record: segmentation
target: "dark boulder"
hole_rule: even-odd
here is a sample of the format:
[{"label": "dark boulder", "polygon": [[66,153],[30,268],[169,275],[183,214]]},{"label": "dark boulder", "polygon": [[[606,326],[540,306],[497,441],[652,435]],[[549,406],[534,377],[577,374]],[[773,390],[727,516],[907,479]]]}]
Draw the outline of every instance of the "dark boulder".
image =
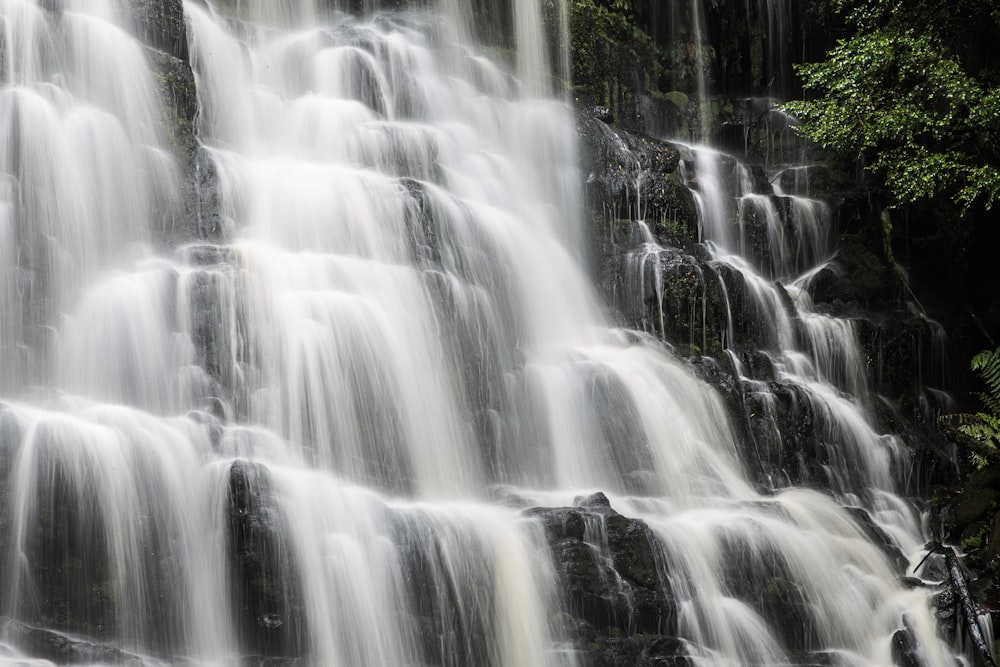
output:
[{"label": "dark boulder", "polygon": [[282,529],[288,522],[276,503],[266,468],[260,465],[241,460],[233,463],[230,470],[227,506],[230,580],[233,611],[243,649],[247,654],[273,658],[300,658],[308,649],[303,593],[297,566],[290,554],[294,552],[285,544],[287,536]]},{"label": "dark boulder", "polygon": [[924,667],[928,664],[921,654],[919,646],[908,621],[904,617],[904,627],[896,631],[891,638],[891,651],[894,663],[899,667]]},{"label": "dark boulder", "polygon": [[[614,511],[602,493],[578,500],[578,506],[571,508],[531,508],[524,513],[539,521],[544,528],[567,607],[566,632],[604,656],[593,664],[671,664],[652,662],[635,663],[653,637],[672,637],[675,620],[675,609],[661,552],[662,546],[645,522],[626,517]],[[637,639],[619,643],[622,637]]]},{"label": "dark boulder", "polygon": [[901,574],[906,572],[909,562],[897,544],[873,519],[866,509],[859,507],[845,507],[872,543],[879,547]]}]

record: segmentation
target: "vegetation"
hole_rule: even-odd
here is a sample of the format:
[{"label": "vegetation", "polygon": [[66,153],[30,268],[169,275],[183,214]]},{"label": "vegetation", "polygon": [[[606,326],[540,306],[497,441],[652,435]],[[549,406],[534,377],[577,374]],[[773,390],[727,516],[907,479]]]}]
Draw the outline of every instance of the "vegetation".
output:
[{"label": "vegetation", "polygon": [[858,160],[885,186],[895,203],[905,204],[943,198],[951,201],[962,214],[974,206],[988,211],[1000,194],[1000,58],[996,57],[995,35],[1000,27],[1000,7],[991,0],[960,0],[954,2],[883,0],[834,0],[835,10],[842,14],[853,35],[837,42],[824,61],[796,66],[809,99],[786,103],[783,108],[804,122],[799,131],[843,160]]},{"label": "vegetation", "polygon": [[651,37],[636,25],[631,16],[631,3],[625,0],[574,0],[571,4],[570,22],[572,65],[572,75],[576,93],[612,109],[618,107],[622,97],[642,88],[661,74],[663,59],[661,50]]},{"label": "vegetation", "polygon": [[961,413],[942,417],[942,421],[947,428],[960,435],[959,440],[966,444],[972,464],[978,469],[982,469],[995,460],[1000,452],[1000,347],[995,350],[983,350],[972,358],[971,367],[982,381],[986,389],[978,394],[983,406],[984,410],[974,413]]}]

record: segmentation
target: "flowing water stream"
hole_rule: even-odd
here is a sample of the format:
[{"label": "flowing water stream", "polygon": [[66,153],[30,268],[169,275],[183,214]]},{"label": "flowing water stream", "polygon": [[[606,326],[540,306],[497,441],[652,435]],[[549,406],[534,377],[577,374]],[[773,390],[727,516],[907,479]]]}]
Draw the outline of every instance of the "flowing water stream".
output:
[{"label": "flowing water stream", "polygon": [[[676,600],[676,617],[663,620],[662,634],[679,637],[695,665],[803,665],[778,626],[740,597],[740,581],[781,574],[795,588],[810,654],[839,665],[890,665],[890,637],[906,622],[930,666],[954,665],[950,649],[938,639],[925,592],[901,588],[887,555],[830,495],[801,488],[755,487],[719,396],[650,336],[612,327],[583,267],[582,193],[572,112],[550,93],[548,51],[538,3],[513,1],[514,56],[477,47],[474,9],[458,0],[418,9],[352,16],[306,0],[186,1],[184,5],[199,102],[200,165],[214,175],[218,223],[210,235],[177,220],[184,196],[182,171],[163,133],[154,78],[121,2],[0,0],[3,43],[0,148],[0,456],[3,658],[9,664],[47,664],[54,635],[73,645],[80,663],[510,666],[587,665],[586,642],[560,621],[566,604],[542,525],[522,507],[571,505],[580,496],[602,490],[621,514],[645,520],[657,538],[659,585]],[[789,283],[812,342],[799,349],[777,318],[775,372],[799,383],[831,415],[829,478],[837,499],[869,508],[908,557],[919,560],[923,540],[915,513],[896,496],[889,468],[901,453],[893,440],[874,433],[850,393],[860,389],[848,324],[811,314],[803,293]],[[798,256],[769,255],[762,270],[776,278],[824,259],[827,250],[803,230]],[[719,260],[742,268],[736,236],[719,241]],[[738,205],[767,216],[766,204],[747,192]],[[599,551],[601,525],[587,539]]]}]

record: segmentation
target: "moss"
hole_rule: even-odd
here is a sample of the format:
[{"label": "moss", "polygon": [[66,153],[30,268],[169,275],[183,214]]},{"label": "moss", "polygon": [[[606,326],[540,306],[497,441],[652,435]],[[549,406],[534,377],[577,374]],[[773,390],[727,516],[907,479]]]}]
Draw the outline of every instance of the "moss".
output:
[{"label": "moss", "polygon": [[671,91],[660,94],[659,97],[674,104],[682,112],[686,111],[688,107],[690,99],[688,95],[680,91]]},{"label": "moss", "polygon": [[967,554],[970,554],[985,546],[984,541],[989,528],[988,524],[980,522],[970,526],[960,543],[961,550]]},{"label": "moss", "polygon": [[570,50],[574,94],[609,108],[620,122],[627,106],[631,106],[642,89],[657,89],[663,70],[664,53],[651,37],[634,23],[626,7],[619,5],[608,7],[594,0],[576,0],[571,3],[570,24]]}]

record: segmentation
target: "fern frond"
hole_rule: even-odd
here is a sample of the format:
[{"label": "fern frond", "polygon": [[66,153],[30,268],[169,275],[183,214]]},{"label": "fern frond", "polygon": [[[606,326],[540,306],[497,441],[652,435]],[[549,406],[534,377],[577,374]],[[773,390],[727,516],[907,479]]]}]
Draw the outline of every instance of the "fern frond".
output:
[{"label": "fern frond", "polygon": [[990,449],[996,449],[1000,443],[1000,419],[995,415],[984,413],[976,413],[974,414],[963,414],[957,415],[958,419],[957,427],[959,431],[972,438]]},{"label": "fern frond", "polygon": [[972,370],[976,372],[986,387],[986,391],[980,393],[979,396],[987,410],[995,414],[1000,414],[1000,347],[995,350],[984,350],[974,356],[970,364]]},{"label": "fern frond", "polygon": [[1000,396],[989,392],[980,392],[978,396],[986,409],[993,414],[1000,414]]},{"label": "fern frond", "polygon": [[995,350],[984,350],[975,355],[970,363],[971,369],[980,377],[986,389],[978,394],[986,411],[974,413],[965,413],[942,415],[938,420],[941,427],[953,437],[968,453],[970,462],[978,469],[982,469],[1000,456],[1000,347]]},{"label": "fern frond", "polygon": [[983,413],[958,413],[956,414],[942,415],[938,420],[941,427],[968,453],[970,461],[976,469],[982,469],[1000,455],[1000,416]]}]

